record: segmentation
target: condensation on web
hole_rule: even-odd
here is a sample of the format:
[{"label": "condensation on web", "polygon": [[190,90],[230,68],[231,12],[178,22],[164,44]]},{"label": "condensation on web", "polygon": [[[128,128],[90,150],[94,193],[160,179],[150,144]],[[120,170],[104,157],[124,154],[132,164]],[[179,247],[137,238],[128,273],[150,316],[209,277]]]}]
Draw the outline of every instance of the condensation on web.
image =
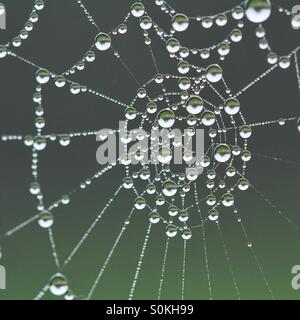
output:
[{"label": "condensation on web", "polygon": [[[160,277],[157,281],[157,299],[161,298],[168,266],[168,249],[173,237],[182,237],[183,253],[181,287],[181,298],[185,299],[185,288],[188,248],[194,232],[199,232],[203,240],[203,249],[209,298],[213,299],[212,276],[210,270],[205,227],[205,223],[214,223],[218,231],[237,298],[241,297],[228,249],[221,230],[222,207],[231,208],[259,271],[271,297],[275,297],[239,213],[237,204],[238,193],[252,189],[286,221],[297,228],[294,223],[252,184],[247,174],[247,165],[254,155],[297,165],[298,163],[275,157],[253,153],[247,147],[255,127],[277,125],[283,126],[288,120],[293,122],[300,132],[300,123],[297,116],[249,123],[243,115],[239,97],[276,71],[280,72],[291,67],[295,68],[295,80],[300,88],[299,59],[300,45],[284,55],[278,55],[268,42],[265,22],[277,13],[286,16],[286,22],[297,32],[300,28],[300,16],[267,0],[247,0],[234,7],[211,16],[191,16],[178,12],[164,0],[153,1],[161,10],[170,28],[165,31],[156,19],[147,12],[147,5],[141,1],[129,3],[129,10],[123,21],[111,32],[103,32],[82,0],[73,1],[95,28],[95,40],[80,61],[61,74],[56,74],[17,54],[17,48],[28,39],[33,28],[38,28],[39,13],[47,5],[47,1],[37,0],[24,27],[12,41],[0,47],[0,59],[12,57],[32,66],[36,71],[36,90],[33,95],[33,100],[36,105],[35,132],[27,135],[2,134],[2,142],[17,141],[32,149],[32,182],[28,191],[37,199],[37,214],[7,231],[2,238],[7,239],[33,222],[48,232],[53,257],[57,270],[34,299],[41,299],[49,290],[53,295],[62,296],[67,300],[80,299],[91,299],[130,223],[132,216],[138,211],[146,211],[145,219],[149,221],[131,286],[128,290],[128,299],[138,298],[135,294],[152,230],[156,224],[165,224],[165,239]],[[47,192],[39,185],[39,156],[52,142],[71,147],[72,140],[81,137],[94,136],[101,141],[109,139],[112,134],[119,133],[123,143],[130,145],[133,139],[129,128],[139,130],[136,135],[140,141],[148,138],[146,131],[150,128],[154,131],[164,129],[171,143],[169,147],[161,143],[156,155],[157,163],[148,165],[144,160],[150,149],[141,147],[132,154],[124,153],[114,163],[103,166],[99,171],[62,196],[49,207],[45,207],[44,202]],[[63,134],[44,134],[45,123],[43,103],[43,88],[53,81],[58,88],[69,86],[70,94],[76,95],[83,94],[93,95],[119,107],[119,119],[125,121],[127,128],[121,131],[116,128],[99,134],[99,131],[70,132]],[[68,282],[64,269],[68,265],[113,203],[117,201],[119,194],[128,192],[134,195],[135,200],[125,221],[89,291],[82,298],[72,291],[72,283]],[[106,179],[118,164],[125,168],[121,184],[67,257],[63,260],[58,255],[52,230],[55,220],[55,210],[62,205],[68,205],[77,194],[99,179]],[[138,89],[130,104],[80,84],[72,82],[68,77],[87,68],[101,55],[114,55],[128,73],[129,79],[136,82]],[[243,31],[249,24],[257,24],[255,34],[260,48],[266,52],[266,70],[237,92],[232,92],[221,67],[239,42],[247,40]],[[114,38],[128,34],[127,25],[129,20],[134,20],[144,36],[144,43],[150,54],[156,73],[146,83],[141,84],[126,63],[126,57],[114,49]],[[227,27],[231,19],[235,26],[224,40],[208,48],[188,48],[181,44],[176,35],[183,34],[194,22],[204,29]],[[191,140],[199,128],[204,129],[206,140],[210,141],[201,159],[195,163],[188,164],[193,156],[191,150],[183,150],[184,165],[177,172],[171,164],[174,148],[183,147],[182,140],[175,135],[173,129],[177,126],[184,128]],[[152,46],[152,39],[156,37],[178,71],[165,74],[160,72],[159,58]],[[197,188],[199,180],[205,180],[206,196],[200,199]],[[204,62],[215,55],[217,60],[212,65]],[[139,168],[132,165],[132,157],[139,162]],[[147,89],[155,88],[155,96],[151,96]],[[204,172],[199,175],[199,168]]]}]

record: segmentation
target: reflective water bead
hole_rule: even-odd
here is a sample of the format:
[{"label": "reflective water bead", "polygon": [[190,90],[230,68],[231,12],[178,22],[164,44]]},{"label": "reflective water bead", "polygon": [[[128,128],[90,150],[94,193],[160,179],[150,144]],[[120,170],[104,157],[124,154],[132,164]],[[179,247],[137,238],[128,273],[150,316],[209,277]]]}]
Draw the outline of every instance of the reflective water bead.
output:
[{"label": "reflective water bead", "polygon": [[133,186],[133,179],[130,177],[125,177],[123,180],[123,187],[126,189],[131,189]]},{"label": "reflective water bead", "polygon": [[62,76],[57,76],[54,81],[56,86],[59,88],[64,87],[66,83],[66,81],[64,77]]},{"label": "reflective water bead", "polygon": [[149,221],[154,224],[155,224],[159,223],[160,219],[160,214],[158,212],[154,211],[155,212],[150,213],[149,217]]},{"label": "reflective water bead", "polygon": [[272,52],[270,52],[267,57],[267,60],[269,64],[276,64],[278,61],[278,55],[276,53]]},{"label": "reflective water bead", "polygon": [[227,162],[231,157],[231,150],[227,144],[220,144],[215,148],[214,153],[214,158],[219,162]]},{"label": "reflective water bead", "polygon": [[134,205],[136,209],[141,210],[145,208],[146,206],[146,201],[143,197],[139,197],[135,199],[135,201]]},{"label": "reflective water bead", "polygon": [[221,80],[223,75],[223,73],[222,69],[219,65],[215,64],[214,65],[210,65],[206,70],[206,76],[207,80],[213,83],[215,83]]},{"label": "reflective water bead", "polygon": [[212,126],[215,122],[216,121],[215,114],[211,111],[206,111],[204,112],[203,112],[201,117],[202,123],[203,125],[208,126]]},{"label": "reflective water bead", "polygon": [[8,51],[6,46],[2,45],[0,45],[0,58],[2,58],[6,57]]},{"label": "reflective water bead", "polygon": [[181,210],[179,213],[178,217],[179,221],[183,222],[187,222],[189,219],[189,213],[185,210]]},{"label": "reflective water bead", "polygon": [[291,23],[293,29],[295,30],[299,30],[300,28],[300,15],[299,13],[297,14],[292,16]]},{"label": "reflective water bead", "polygon": [[176,236],[177,234],[177,227],[173,225],[168,225],[166,229],[166,235],[171,238]]},{"label": "reflective water bead", "polygon": [[246,5],[246,10],[245,12],[248,19],[250,21],[254,23],[261,23],[265,21],[270,17],[271,13],[271,4],[270,0],[248,0],[247,4]]},{"label": "reflective water bead", "polygon": [[50,291],[53,295],[60,296],[66,294],[68,290],[68,283],[67,279],[63,274],[59,273],[56,273],[50,280],[50,285],[49,287]]},{"label": "reflective water bead", "polygon": [[238,188],[242,191],[244,191],[248,189],[250,184],[248,180],[244,178],[241,178],[238,183]]},{"label": "reflective water bead", "polygon": [[161,110],[158,116],[158,124],[163,128],[170,128],[174,125],[175,121],[175,115],[173,111],[167,108],[162,110]]},{"label": "reflective water bead", "polygon": [[209,211],[208,216],[208,217],[210,221],[217,221],[219,218],[219,214],[218,210],[214,209],[213,209]]},{"label": "reflective water bead", "polygon": [[45,138],[41,136],[38,136],[34,138],[34,143],[33,145],[35,150],[40,151],[46,148],[46,140]]},{"label": "reflective water bead", "polygon": [[98,34],[95,39],[95,45],[98,50],[103,51],[108,50],[111,46],[111,37],[107,34],[102,32]]},{"label": "reflective water bead", "polygon": [[187,111],[191,114],[195,115],[200,113],[203,109],[203,107],[204,103],[202,98],[198,96],[192,96],[187,100],[186,107]]},{"label": "reflective water bead", "polygon": [[230,39],[234,42],[238,42],[242,40],[242,32],[238,29],[234,29],[230,34]]},{"label": "reflective water bead", "polygon": [[252,134],[252,130],[251,127],[250,127],[246,125],[241,127],[240,126],[239,133],[242,138],[246,139],[250,138]]},{"label": "reflective water bead", "polygon": [[60,135],[59,142],[61,146],[68,146],[70,144],[71,140],[69,135],[62,135],[61,137]]},{"label": "reflective water bead", "polygon": [[177,66],[177,68],[179,72],[179,73],[183,74],[187,74],[189,72],[190,68],[190,64],[186,61],[180,61]]},{"label": "reflective water bead", "polygon": [[152,18],[148,16],[143,16],[140,20],[140,27],[144,30],[148,30],[152,27],[153,21],[152,23]]},{"label": "reflective water bead", "polygon": [[40,186],[38,182],[34,182],[30,184],[30,186],[29,190],[32,195],[36,195],[40,193]]},{"label": "reflective water bead", "polygon": [[125,112],[125,116],[128,120],[132,120],[136,118],[137,112],[135,108],[133,107],[128,107]]},{"label": "reflective water bead", "polygon": [[168,51],[168,52],[173,53],[174,53],[178,52],[180,48],[180,44],[178,40],[174,38],[171,38],[166,41],[166,47]]},{"label": "reflective water bead", "polygon": [[54,221],[54,218],[52,213],[48,211],[45,211],[40,214],[40,216],[38,222],[40,226],[40,227],[45,228],[49,228],[53,225]]},{"label": "reflective water bead", "polygon": [[50,74],[48,70],[44,69],[41,69],[37,71],[36,75],[36,79],[38,83],[42,84],[46,84],[50,79]]},{"label": "reflective water bead", "polygon": [[287,56],[283,56],[285,57],[281,57],[279,60],[279,64],[280,68],[285,69],[289,68],[291,63],[291,61],[289,57]]},{"label": "reflective water bead", "polygon": [[177,188],[178,188],[176,183],[175,182],[171,180],[168,180],[164,182],[162,188],[163,194],[168,197],[170,197],[174,196],[177,192]]},{"label": "reflective water bead", "polygon": [[212,27],[213,25],[213,19],[210,17],[204,17],[201,21],[201,23],[202,27],[208,29]]},{"label": "reflective water bead", "polygon": [[240,109],[240,105],[239,101],[235,98],[230,98],[226,100],[224,104],[224,109],[227,114],[232,116],[238,113]]},{"label": "reflective water bead", "polygon": [[222,199],[222,204],[227,207],[229,207],[233,205],[234,203],[234,196],[231,194],[225,194]]},{"label": "reflective water bead", "polygon": [[172,25],[175,31],[176,30],[178,32],[182,32],[186,30],[189,26],[189,20],[187,16],[183,14],[176,14],[172,19]]},{"label": "reflective water bead", "polygon": [[179,211],[177,207],[173,205],[169,207],[168,210],[168,214],[172,217],[173,217],[177,216]]},{"label": "reflective water bead", "polygon": [[236,7],[232,9],[232,17],[236,20],[241,20],[244,16],[244,9],[240,6],[236,6]]},{"label": "reflective water bead", "polygon": [[141,2],[138,2],[134,3],[131,7],[131,12],[134,17],[140,17],[144,14],[145,10],[144,6]]},{"label": "reflective water bead", "polygon": [[185,228],[182,232],[182,237],[184,240],[188,240],[191,239],[192,235],[192,233],[191,229],[187,228]]},{"label": "reflective water bead", "polygon": [[220,26],[225,26],[227,24],[228,20],[226,14],[222,14],[224,13],[220,14],[216,17],[216,19],[215,20],[217,25]]}]

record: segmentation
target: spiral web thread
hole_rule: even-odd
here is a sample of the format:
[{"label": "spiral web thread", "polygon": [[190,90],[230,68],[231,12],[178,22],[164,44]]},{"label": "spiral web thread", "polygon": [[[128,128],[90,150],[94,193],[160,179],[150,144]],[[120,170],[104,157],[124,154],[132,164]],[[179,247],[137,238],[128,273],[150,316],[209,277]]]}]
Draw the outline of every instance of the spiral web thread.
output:
[{"label": "spiral web thread", "polygon": [[[37,70],[37,74],[42,71],[56,82],[58,87],[68,84],[72,94],[84,93],[95,96],[101,100],[106,100],[120,108],[119,112],[134,110],[136,118],[140,119],[139,129],[147,123],[153,126],[155,119],[145,115],[145,110],[137,110],[131,109],[142,96],[150,103],[158,103],[162,100],[171,109],[174,101],[182,101],[182,93],[168,88],[168,82],[176,82],[185,76],[180,74],[186,68],[202,75],[206,73],[206,68],[190,63],[184,65],[185,60],[176,52],[169,55],[178,65],[179,74],[161,74],[158,60],[152,47],[150,31],[154,29],[154,35],[160,39],[163,46],[167,46],[167,40],[174,36],[174,32],[166,33],[147,12],[147,5],[141,1],[134,1],[129,4],[131,8],[118,28],[106,34],[112,39],[109,48],[99,54],[113,54],[140,89],[130,103],[126,103],[78,83],[75,83],[67,77],[83,70],[86,64],[95,58],[94,53],[98,52],[96,44],[92,44],[87,53],[81,60],[60,75],[54,73],[17,54],[14,50],[26,40],[30,31],[38,25],[39,13],[46,6],[48,1],[37,0],[27,22],[19,34],[10,42],[1,47],[0,54],[2,58],[8,56],[30,65]],[[222,187],[213,185],[210,189],[209,198],[200,199],[196,182],[188,182],[185,186],[195,199],[191,204],[183,191],[180,198],[159,198],[162,194],[156,187],[156,178],[147,175],[147,170],[151,167],[143,165],[144,180],[155,189],[156,201],[163,201],[164,205],[180,207],[182,225],[177,225],[172,218],[161,215],[156,219],[152,216],[141,245],[136,268],[128,296],[130,300],[135,298],[136,285],[140,279],[140,275],[151,238],[151,230],[157,221],[166,224],[169,235],[166,240],[157,292],[157,299],[161,299],[168,265],[168,255],[173,235],[181,230],[183,236],[181,284],[181,299],[186,297],[186,277],[188,270],[189,241],[192,233],[199,232],[202,238],[203,252],[209,298],[213,299],[213,282],[207,245],[206,223],[211,221],[215,222],[237,298],[241,300],[241,294],[230,256],[230,252],[223,237],[222,226],[215,211],[222,203],[231,202],[231,197],[219,200],[214,196]],[[264,127],[294,121],[299,125],[297,116],[247,124],[240,109],[238,113],[239,120],[231,116],[226,121],[218,104],[224,104],[228,98],[237,98],[279,69],[294,62],[298,84],[300,85],[299,65],[298,61],[300,46],[276,60],[265,34],[259,36],[260,46],[268,50],[270,60],[275,59],[272,66],[236,93],[232,94],[224,76],[221,80],[223,89],[200,77],[187,76],[193,84],[193,91],[197,93],[199,83],[203,82],[205,87],[210,93],[210,98],[202,98],[208,110],[213,110],[218,117],[214,122],[219,142],[211,135],[211,144],[204,156],[212,156],[214,148],[225,142],[231,149],[241,143],[239,134],[242,128],[248,132],[258,127]],[[110,263],[111,259],[123,238],[133,214],[142,207],[150,213],[156,212],[157,208],[144,201],[149,189],[138,190],[134,183],[127,191],[123,182],[96,216],[93,222],[66,258],[59,257],[51,224],[47,229],[53,257],[57,272],[36,296],[37,300],[42,299],[49,290],[54,294],[65,295],[65,299],[75,299],[76,297],[70,290],[71,285],[63,274],[64,268],[69,264],[114,202],[121,193],[130,192],[135,196],[136,200],[112,246],[87,294],[87,299],[93,298],[94,293]],[[41,219],[42,212],[49,212],[51,220],[55,209],[70,202],[73,197],[93,183],[113,171],[116,164],[103,166],[100,170],[45,209],[44,202],[44,194],[39,183],[39,152],[58,138],[60,145],[67,146],[74,139],[79,137],[98,136],[98,131],[75,132],[62,134],[43,134],[44,120],[40,117],[36,124],[36,131],[34,135],[20,135],[8,134],[2,135],[2,142],[19,141],[32,148],[32,174],[34,182],[31,186],[31,191],[36,197],[38,205],[38,213],[9,230],[2,236],[2,240],[10,237],[20,230]],[[126,24],[129,19],[134,19],[140,24],[152,62],[157,74],[142,85],[126,63],[126,59],[113,48],[113,38],[118,34],[126,34]],[[246,178],[247,161],[251,158],[247,149],[249,136],[244,136],[240,152],[246,152],[243,156],[243,163],[235,173],[260,197],[281,217],[297,230],[297,225],[288,217]],[[244,24],[243,17],[239,19],[237,28],[230,32],[222,42],[205,49],[190,49],[191,54],[200,54],[202,58],[209,52],[218,51],[222,61],[228,46],[234,42],[234,35],[238,37]],[[242,234],[259,271],[271,298],[275,298],[274,294],[240,216],[235,202],[232,207]],[[194,20],[206,26],[216,19],[222,22],[222,17],[231,15],[237,7],[236,15],[240,14],[239,9],[248,4],[244,0],[240,5],[209,17],[188,17],[190,21]],[[83,0],[73,1],[94,27],[96,36],[102,31]],[[155,0],[156,4],[161,7],[167,18],[172,20],[177,11],[164,0]],[[37,109],[42,106],[43,96],[43,78],[40,82],[37,75],[36,98]],[[154,165],[154,174],[168,180],[170,172],[164,165]],[[251,155],[298,166],[300,163],[257,153]],[[148,96],[147,87],[152,84],[158,86],[161,94],[155,99]],[[244,188],[240,180],[227,187],[223,193],[230,196],[238,188]],[[185,212],[196,214],[199,222],[190,226],[184,218]],[[213,175],[210,169],[217,170],[221,165],[214,160],[209,169],[204,165],[204,174]],[[214,202],[208,215],[200,206],[206,201]],[[292,13],[272,2],[273,7],[290,18]],[[132,175],[130,164],[126,164],[124,179]],[[133,5],[143,6],[142,15],[133,11]],[[171,177],[180,183],[181,175],[173,173]],[[234,131],[233,142],[229,141],[226,134]],[[183,122],[188,118],[183,116],[176,116],[176,120]],[[229,168],[234,162],[233,157],[229,162],[224,162]],[[229,179],[224,170],[224,182]],[[197,118],[197,123],[194,127],[202,123]],[[129,124],[130,117],[126,117]],[[117,133],[116,129],[110,133]],[[265,31],[261,28],[260,33]]]}]

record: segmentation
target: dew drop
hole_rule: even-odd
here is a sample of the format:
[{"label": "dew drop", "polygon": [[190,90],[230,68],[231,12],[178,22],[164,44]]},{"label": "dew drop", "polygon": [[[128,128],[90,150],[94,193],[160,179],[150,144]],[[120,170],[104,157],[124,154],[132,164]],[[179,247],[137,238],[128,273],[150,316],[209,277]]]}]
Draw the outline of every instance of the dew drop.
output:
[{"label": "dew drop", "polygon": [[250,21],[254,23],[261,23],[265,21],[270,17],[271,13],[271,2],[268,0],[248,0],[247,4],[246,5],[246,10],[245,12],[248,19]]},{"label": "dew drop", "polygon": [[215,148],[214,153],[214,157],[217,161],[222,163],[223,162],[227,162],[231,157],[231,150],[228,145],[224,144],[220,144]]},{"label": "dew drop", "polygon": [[95,41],[95,45],[98,50],[103,51],[108,50],[111,46],[111,38],[108,34],[104,33],[100,33],[96,36]]},{"label": "dew drop", "polygon": [[175,31],[176,30],[178,32],[182,32],[186,30],[189,26],[189,20],[187,16],[183,14],[177,14],[173,17],[172,21],[172,25]]},{"label": "dew drop", "polygon": [[66,278],[63,274],[59,273],[56,273],[50,280],[50,288],[49,286],[50,291],[53,295],[60,296],[66,294],[68,290],[68,283]]},{"label": "dew drop", "polygon": [[221,80],[223,75],[223,73],[222,69],[219,65],[215,64],[214,65],[210,65],[206,70],[206,76],[207,80],[213,83],[215,83]]}]

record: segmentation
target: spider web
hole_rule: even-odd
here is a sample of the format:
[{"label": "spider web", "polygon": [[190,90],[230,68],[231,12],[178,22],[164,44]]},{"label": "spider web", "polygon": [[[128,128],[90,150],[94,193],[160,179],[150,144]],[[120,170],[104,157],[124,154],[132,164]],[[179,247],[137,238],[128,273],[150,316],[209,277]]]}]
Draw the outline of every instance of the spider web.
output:
[{"label": "spider web", "polygon": [[[136,292],[138,283],[144,284],[141,275],[145,268],[147,255],[151,255],[148,244],[157,237],[154,229],[160,224],[163,237],[158,245],[163,249],[157,282],[157,289],[154,298],[160,299],[166,286],[166,279],[171,267],[168,261],[171,246],[176,244],[176,252],[180,253],[180,298],[185,300],[187,292],[188,255],[197,251],[191,244],[197,234],[200,240],[204,268],[202,276],[205,280],[209,299],[213,299],[215,282],[208,244],[208,230],[213,226],[222,249],[232,287],[238,300],[243,298],[232,259],[232,254],[224,236],[222,223],[226,216],[220,212],[229,209],[240,230],[242,238],[270,298],[276,297],[239,210],[238,201],[243,189],[251,190],[269,206],[277,216],[297,230],[298,226],[263,193],[255,185],[247,174],[248,161],[258,157],[296,166],[300,163],[247,150],[251,140],[251,135],[257,128],[283,125],[290,122],[298,123],[298,115],[269,120],[249,121],[243,114],[243,103],[235,116],[226,114],[223,109],[227,99],[234,98],[240,99],[245,93],[267,80],[287,64],[295,67],[296,85],[300,83],[298,60],[300,45],[281,56],[271,55],[273,51],[261,25],[256,32],[260,47],[268,52],[268,58],[276,61],[265,65],[265,71],[239,90],[233,93],[225,71],[221,80],[217,83],[208,82],[207,66],[215,63],[225,65],[228,50],[232,52],[241,40],[236,41],[249,23],[246,18],[236,19],[231,16],[235,7],[209,17],[190,16],[188,21],[200,24],[204,29],[219,17],[234,21],[234,26],[223,41],[208,48],[190,48],[169,52],[170,63],[178,67],[174,73],[163,73],[159,55],[155,53],[156,46],[168,53],[168,40],[178,36],[171,29],[172,20],[177,11],[166,1],[156,1],[156,5],[162,10],[163,24],[167,23],[170,29],[163,29],[160,22],[148,10],[149,4],[143,1],[130,3],[128,13],[117,28],[107,33],[101,29],[84,1],[73,1],[95,29],[95,35],[103,34],[109,37],[109,48],[99,52],[94,42],[79,62],[61,74],[57,74],[16,53],[16,48],[27,39],[27,33],[37,24],[39,12],[45,9],[47,2],[36,1],[29,19],[18,36],[1,48],[4,59],[11,57],[31,66],[36,72],[36,88],[33,98],[36,108],[35,133],[26,135],[2,134],[2,142],[18,141],[32,149],[32,172],[33,182],[30,186],[30,191],[36,198],[38,212],[5,232],[0,240],[7,241],[20,231],[37,222],[46,229],[56,270],[34,299],[42,299],[49,291],[66,299],[97,298],[95,293],[109,269],[114,256],[118,251],[141,208],[146,212],[142,217],[146,224],[144,237],[137,245],[137,258],[127,295],[128,299],[140,298]],[[40,182],[39,157],[53,142],[69,148],[76,139],[85,139],[98,136],[99,130],[45,134],[44,129],[45,125],[43,105],[45,101],[44,92],[47,83],[54,81],[57,87],[70,87],[70,93],[79,96],[90,95],[107,102],[116,108],[118,120],[125,120],[135,128],[152,128],[157,121],[158,113],[144,112],[151,102],[159,111],[166,107],[174,112],[177,121],[183,123],[188,122],[190,128],[204,127],[209,145],[205,151],[206,158],[202,159],[203,174],[195,181],[173,171],[165,164],[132,166],[124,161],[120,169],[118,163],[106,165],[49,205],[44,204],[48,193]],[[66,257],[60,256],[54,232],[57,210],[72,203],[80,193],[87,191],[98,182],[105,187],[105,179],[119,168],[122,174],[112,196],[105,203]],[[98,227],[124,192],[133,199],[131,206],[112,242],[87,291],[82,297],[78,295],[65,271]],[[93,89],[79,82],[71,80],[71,76],[78,75],[90,65],[100,55],[113,55],[128,74],[129,79],[138,87],[137,93],[129,103]],[[145,46],[155,71],[148,81],[142,83],[128,65],[125,56],[117,50],[117,38],[128,35],[127,26],[131,21],[138,25],[144,37]],[[177,110],[192,95],[200,94],[204,102],[207,115],[214,118],[213,124],[204,124],[206,119],[203,114],[195,119],[189,119],[186,110]],[[242,160],[233,157],[221,164],[214,158],[214,148],[223,143],[232,148],[236,147],[236,157],[242,155]],[[175,197],[164,196],[163,182],[172,178],[179,189]],[[273,3],[273,12],[277,11],[291,20],[291,13]],[[177,85],[182,78],[191,82],[186,91]],[[134,4],[142,7],[142,14],[131,11]],[[170,206],[179,212],[170,215]],[[205,60],[208,54],[213,62],[208,64]],[[180,42],[184,43],[185,38],[178,35]],[[118,133],[116,128],[107,134]],[[244,8],[245,0],[239,5]]]}]

